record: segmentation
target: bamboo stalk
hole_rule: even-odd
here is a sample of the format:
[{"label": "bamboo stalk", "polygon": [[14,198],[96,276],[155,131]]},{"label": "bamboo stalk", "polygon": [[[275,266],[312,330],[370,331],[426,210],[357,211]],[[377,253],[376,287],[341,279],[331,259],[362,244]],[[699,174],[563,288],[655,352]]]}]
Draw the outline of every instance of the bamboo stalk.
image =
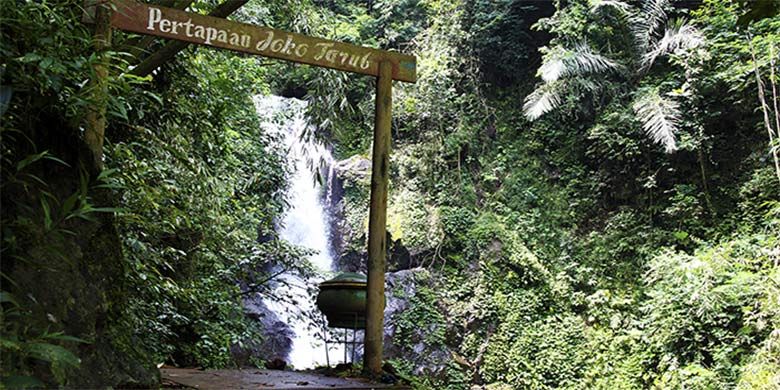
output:
[{"label": "bamboo stalk", "polygon": [[758,90],[758,95],[763,114],[764,124],[768,133],[769,139],[770,150],[773,157],[777,177],[780,181],[780,161],[778,157],[777,151],[774,147],[775,141],[774,134],[774,130],[772,129],[768,111],[768,106],[766,102],[763,82],[761,78],[757,59],[756,58],[755,50],[751,40],[749,40],[749,45],[754,66],[754,73],[755,73]]},{"label": "bamboo stalk", "polygon": [[[777,135],[780,139],[780,112],[778,109],[778,98],[775,74],[775,65],[774,43],[770,44],[770,83],[772,87],[772,91],[775,122],[775,131],[779,133]],[[770,146],[777,168],[778,156],[778,150],[780,146],[777,142],[773,142]]]},{"label": "bamboo stalk", "polygon": [[93,168],[99,172],[103,168],[102,153],[106,124],[106,109],[108,102],[108,56],[105,52],[110,48],[111,42],[110,9],[108,5],[101,2],[95,5],[95,28],[93,38],[93,45],[97,58],[92,67],[94,74],[90,80],[88,88],[91,102],[86,111],[85,119],[86,123],[84,135],[84,141],[88,147]]}]

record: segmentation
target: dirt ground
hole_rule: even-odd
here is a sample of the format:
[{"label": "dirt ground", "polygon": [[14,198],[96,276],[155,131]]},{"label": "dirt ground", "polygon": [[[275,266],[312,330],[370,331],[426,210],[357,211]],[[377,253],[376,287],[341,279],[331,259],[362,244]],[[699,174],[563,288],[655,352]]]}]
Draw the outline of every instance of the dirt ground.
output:
[{"label": "dirt ground", "polygon": [[325,376],[318,373],[256,369],[230,370],[207,370],[172,368],[162,368],[163,388],[188,388],[221,390],[226,389],[303,389],[314,390],[329,389],[408,389],[408,387],[374,383],[362,378],[342,378]]}]

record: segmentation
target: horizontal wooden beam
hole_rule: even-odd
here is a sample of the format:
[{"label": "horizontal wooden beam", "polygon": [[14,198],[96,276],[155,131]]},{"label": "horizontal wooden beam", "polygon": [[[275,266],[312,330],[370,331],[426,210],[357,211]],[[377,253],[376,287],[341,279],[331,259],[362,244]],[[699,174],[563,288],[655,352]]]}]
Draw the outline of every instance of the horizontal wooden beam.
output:
[{"label": "horizontal wooden beam", "polygon": [[[112,26],[124,30],[167,38],[185,42],[215,47],[317,66],[375,76],[379,76],[379,63],[386,62],[392,63],[392,78],[399,81],[416,82],[416,58],[412,56],[390,51],[381,50],[307,36],[290,32],[231,21],[222,18],[191,13],[169,8],[145,4],[129,0],[113,0],[117,10],[112,14]],[[132,70],[136,74],[147,74],[152,71],[147,68]],[[243,3],[244,1],[228,1],[222,5],[235,2]]]}]

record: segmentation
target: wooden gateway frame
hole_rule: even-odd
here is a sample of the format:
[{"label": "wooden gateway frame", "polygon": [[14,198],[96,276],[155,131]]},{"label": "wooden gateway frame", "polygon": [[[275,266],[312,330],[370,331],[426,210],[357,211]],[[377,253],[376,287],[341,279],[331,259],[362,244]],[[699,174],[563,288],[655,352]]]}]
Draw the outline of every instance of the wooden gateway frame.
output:
[{"label": "wooden gateway frame", "polygon": [[[182,10],[127,0],[92,0],[93,18],[95,25],[94,47],[100,56],[110,47],[111,27],[132,32],[182,41],[178,50],[168,50],[174,54],[188,43],[210,46],[289,61],[368,75],[376,77],[375,123],[373,137],[368,252],[367,310],[364,353],[364,370],[370,374],[380,374],[382,369],[383,328],[385,296],[387,186],[389,174],[389,151],[391,142],[392,80],[416,83],[416,60],[414,56],[317,38],[280,30],[231,21],[223,18],[186,12]],[[107,94],[105,89],[106,63],[95,65],[95,79],[91,80],[95,95],[95,107],[87,113],[87,127],[84,140],[89,146],[98,169],[102,166],[102,147],[105,128],[105,105]],[[247,0],[226,0],[220,7],[226,6],[235,10]],[[154,69],[147,65],[145,73]]]}]

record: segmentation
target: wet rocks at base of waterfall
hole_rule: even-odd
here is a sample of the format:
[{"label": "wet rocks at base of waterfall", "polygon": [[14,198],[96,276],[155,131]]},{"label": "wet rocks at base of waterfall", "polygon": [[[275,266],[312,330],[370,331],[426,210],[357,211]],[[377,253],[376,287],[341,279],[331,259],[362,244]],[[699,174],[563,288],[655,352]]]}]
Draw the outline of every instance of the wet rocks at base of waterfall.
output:
[{"label": "wet rocks at base of waterfall", "polygon": [[263,336],[262,340],[256,340],[245,342],[241,345],[235,344],[231,346],[231,354],[239,366],[255,366],[258,362],[277,359],[288,356],[291,350],[294,334],[289,325],[284,322],[271,310],[267,306],[259,296],[255,295],[243,299],[244,313]]},{"label": "wet rocks at base of waterfall", "polygon": [[[424,375],[430,377],[443,377],[446,373],[447,364],[451,359],[451,353],[444,340],[432,340],[431,334],[441,332],[447,324],[432,322],[411,327],[401,325],[407,322],[409,314],[418,311],[414,306],[421,304],[421,300],[414,298],[419,294],[421,289],[430,284],[432,276],[428,270],[421,268],[412,268],[386,274],[386,287],[388,292],[386,296],[384,340],[384,357],[389,360],[396,359],[411,363],[413,370],[412,375]],[[439,310],[430,307],[427,310]]]}]

